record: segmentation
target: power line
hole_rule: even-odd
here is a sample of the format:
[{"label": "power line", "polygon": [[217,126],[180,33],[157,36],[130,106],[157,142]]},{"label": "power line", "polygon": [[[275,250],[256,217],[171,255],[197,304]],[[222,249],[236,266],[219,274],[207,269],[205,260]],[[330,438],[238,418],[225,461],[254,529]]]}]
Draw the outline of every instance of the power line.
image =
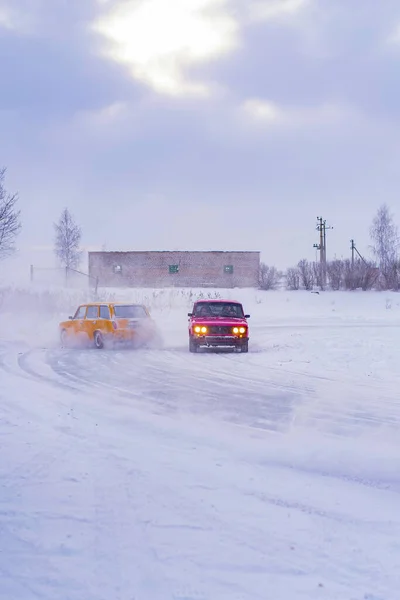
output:
[{"label": "power line", "polygon": [[356,246],[355,243],[354,239],[352,239],[350,240],[351,244],[351,253],[352,251],[351,258],[351,263],[353,268],[354,266],[354,259],[355,257],[354,252],[356,252],[359,257],[363,262],[363,263],[367,265],[367,263],[363,256],[361,255]]}]

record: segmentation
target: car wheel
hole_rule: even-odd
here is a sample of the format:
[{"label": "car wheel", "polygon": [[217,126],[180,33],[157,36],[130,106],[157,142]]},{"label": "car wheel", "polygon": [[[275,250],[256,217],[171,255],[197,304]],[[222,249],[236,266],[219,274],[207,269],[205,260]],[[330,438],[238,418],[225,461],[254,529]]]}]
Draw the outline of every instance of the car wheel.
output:
[{"label": "car wheel", "polygon": [[61,346],[65,348],[66,347],[68,346],[68,338],[67,331],[64,329],[63,329],[60,334],[60,340]]},{"label": "car wheel", "polygon": [[193,353],[196,353],[198,350],[198,346],[191,337],[190,339],[189,337],[189,351]]},{"label": "car wheel", "polygon": [[100,349],[104,348],[104,342],[103,337],[100,331],[96,331],[94,334],[94,344],[95,348]]},{"label": "car wheel", "polygon": [[248,351],[248,342],[245,342],[241,347],[241,352],[243,353],[247,353]]}]

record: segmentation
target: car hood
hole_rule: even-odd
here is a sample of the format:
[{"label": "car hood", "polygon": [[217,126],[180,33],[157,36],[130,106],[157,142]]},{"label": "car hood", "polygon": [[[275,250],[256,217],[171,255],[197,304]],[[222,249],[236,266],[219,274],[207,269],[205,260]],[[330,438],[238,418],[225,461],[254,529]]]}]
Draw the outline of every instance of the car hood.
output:
[{"label": "car hood", "polygon": [[60,322],[59,323],[59,327],[62,328],[67,326],[73,321],[71,320],[65,320]]},{"label": "car hood", "polygon": [[247,326],[247,322],[245,318],[241,319],[237,318],[237,319],[226,317],[218,317],[214,318],[204,317],[196,317],[191,319],[194,325],[201,325],[209,327],[210,326],[228,326],[232,327],[239,326]]}]

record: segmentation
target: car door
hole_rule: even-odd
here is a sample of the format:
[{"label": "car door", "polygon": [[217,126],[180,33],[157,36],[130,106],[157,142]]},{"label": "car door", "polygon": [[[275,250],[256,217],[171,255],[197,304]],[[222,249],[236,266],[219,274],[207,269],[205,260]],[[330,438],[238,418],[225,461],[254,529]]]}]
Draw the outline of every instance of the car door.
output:
[{"label": "car door", "polygon": [[78,307],[78,308],[71,322],[71,328],[73,332],[73,335],[77,337],[77,338],[81,337],[84,331],[84,322],[86,311],[86,305],[82,305]]},{"label": "car door", "polygon": [[110,307],[107,305],[99,305],[99,329],[102,331],[103,335],[107,335],[113,332],[113,327],[111,322],[111,318]]},{"label": "car door", "polygon": [[89,340],[94,340],[94,332],[98,329],[99,307],[98,305],[90,305],[87,307],[86,316],[84,322],[84,329],[85,333]]}]

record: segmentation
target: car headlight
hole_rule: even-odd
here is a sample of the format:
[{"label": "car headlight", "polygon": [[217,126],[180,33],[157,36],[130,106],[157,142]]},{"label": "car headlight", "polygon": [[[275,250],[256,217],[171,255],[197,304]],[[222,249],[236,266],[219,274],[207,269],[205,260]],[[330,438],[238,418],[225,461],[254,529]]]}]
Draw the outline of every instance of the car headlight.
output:
[{"label": "car headlight", "polygon": [[207,333],[207,327],[203,326],[195,326],[194,328],[194,332],[198,334],[202,333],[203,334]]},{"label": "car headlight", "polygon": [[232,331],[234,332],[232,333],[236,335],[240,334],[242,335],[246,333],[246,328],[244,327],[234,327]]}]

